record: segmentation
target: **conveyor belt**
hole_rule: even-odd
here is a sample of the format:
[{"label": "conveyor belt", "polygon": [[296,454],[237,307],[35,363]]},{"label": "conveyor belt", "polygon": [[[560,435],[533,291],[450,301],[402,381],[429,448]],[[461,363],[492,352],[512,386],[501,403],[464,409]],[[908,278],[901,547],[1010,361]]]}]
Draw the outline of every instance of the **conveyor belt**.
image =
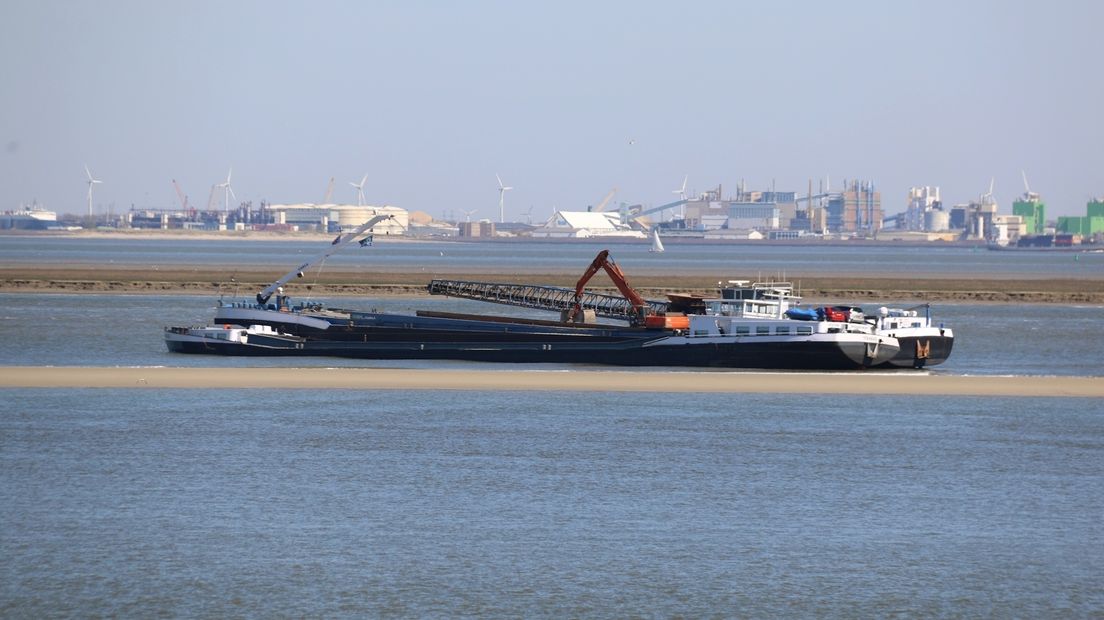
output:
[{"label": "conveyor belt", "polygon": [[[560,287],[478,282],[434,279],[427,286],[429,294],[441,295],[550,311],[562,311],[570,308],[574,303],[574,290]],[[613,319],[628,320],[634,315],[631,305],[624,297],[584,292],[580,300],[581,307],[585,310],[593,310],[596,316]],[[669,302],[648,300],[647,304],[654,314],[665,314]]]}]

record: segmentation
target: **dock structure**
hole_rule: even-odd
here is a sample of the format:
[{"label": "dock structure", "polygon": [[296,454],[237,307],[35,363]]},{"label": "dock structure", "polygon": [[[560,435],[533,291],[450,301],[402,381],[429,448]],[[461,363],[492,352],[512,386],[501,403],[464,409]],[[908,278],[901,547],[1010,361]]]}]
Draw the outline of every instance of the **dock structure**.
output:
[{"label": "dock structure", "polygon": [[[571,308],[575,302],[575,290],[570,288],[531,285],[433,279],[427,287],[430,294],[447,296],[549,311],[562,312]],[[584,291],[578,302],[584,311],[591,310],[598,317],[629,321],[635,314],[629,301],[623,297]],[[665,314],[669,302],[648,300],[648,307],[656,314]]]}]

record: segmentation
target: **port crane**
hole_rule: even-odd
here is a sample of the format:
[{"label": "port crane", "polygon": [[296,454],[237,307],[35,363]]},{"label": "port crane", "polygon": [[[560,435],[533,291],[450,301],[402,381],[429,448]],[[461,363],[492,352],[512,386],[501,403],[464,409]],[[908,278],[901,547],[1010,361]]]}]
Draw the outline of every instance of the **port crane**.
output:
[{"label": "port crane", "polygon": [[179,199],[181,203],[182,208],[185,212],[189,211],[188,201],[186,196],[175,179],[173,179],[172,182]]}]

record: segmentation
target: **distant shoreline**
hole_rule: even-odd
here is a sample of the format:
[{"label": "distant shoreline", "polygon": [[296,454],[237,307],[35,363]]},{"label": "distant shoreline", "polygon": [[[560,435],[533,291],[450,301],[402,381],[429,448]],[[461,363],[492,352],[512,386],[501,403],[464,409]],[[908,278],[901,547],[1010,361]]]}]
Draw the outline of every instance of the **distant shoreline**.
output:
[{"label": "distant shoreline", "polygon": [[[106,239],[121,238],[151,240],[171,238],[176,240],[321,241],[331,240],[335,234],[315,231],[236,230],[218,231],[172,229],[168,230],[146,229],[128,229],[59,231],[8,230],[0,231],[0,236],[25,237],[49,237]],[[987,244],[979,240],[929,241],[910,239],[864,238],[836,239],[811,238],[766,240],[705,238],[675,233],[664,237],[665,244],[770,246],[775,247],[840,247],[957,248],[988,250]],[[384,243],[493,243],[570,244],[647,245],[651,243],[648,239],[619,237],[569,238],[536,238],[525,236],[493,237],[428,237],[384,236],[377,239]],[[1083,247],[1025,249],[1001,248],[1006,251],[1041,252],[1079,252],[1104,251],[1104,245],[1094,244]]]},{"label": "distant shoreline", "polygon": [[[1104,305],[1104,274],[1085,273],[1061,279],[1024,276],[977,276],[917,272],[907,279],[878,271],[873,264],[865,274],[822,275],[791,274],[790,278],[807,303],[914,303],[937,302],[1011,304],[1019,303]],[[0,293],[232,295],[236,291],[247,299],[281,275],[283,270],[254,265],[155,266],[114,264],[106,266],[83,263],[54,263],[38,265],[0,265]],[[384,297],[425,295],[426,285],[434,278],[566,287],[573,288],[580,273],[561,268],[529,267],[529,272],[502,267],[478,268],[445,265],[435,267],[433,272],[417,271],[368,273],[338,266],[287,285],[287,292],[294,297]],[[248,231],[209,232],[136,230],[55,232],[4,231],[0,236],[30,237],[45,235],[68,238],[131,239],[302,241],[327,243],[333,235],[307,232]],[[663,299],[669,293],[709,296],[716,293],[717,276],[703,273],[678,274],[650,271],[646,264],[631,274],[631,284],[648,299]],[[719,243],[745,245],[814,245],[818,242],[678,240],[674,243]],[[379,239],[382,244],[427,243],[473,243],[480,239],[416,239],[389,237]],[[916,244],[869,241],[819,242],[832,245],[907,247]],[[495,239],[494,243],[594,243],[600,240],[551,240]],[[606,277],[600,275],[587,290],[617,294]],[[947,247],[952,244],[932,242],[931,247]],[[601,242],[628,243],[623,240],[605,239]]]}]

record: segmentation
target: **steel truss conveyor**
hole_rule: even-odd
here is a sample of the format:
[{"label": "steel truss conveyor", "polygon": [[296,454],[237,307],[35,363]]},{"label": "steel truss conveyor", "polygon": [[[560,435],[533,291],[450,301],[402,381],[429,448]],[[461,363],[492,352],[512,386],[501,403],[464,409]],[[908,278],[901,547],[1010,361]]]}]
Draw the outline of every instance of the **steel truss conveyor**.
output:
[{"label": "steel truss conveyor", "polygon": [[[430,294],[455,297],[541,310],[562,312],[571,308],[574,304],[575,290],[559,287],[433,279],[427,287]],[[580,296],[580,305],[583,310],[591,310],[599,317],[630,321],[634,315],[633,307],[625,297],[586,292]],[[648,300],[646,304],[656,314],[665,314],[669,302]]]}]

